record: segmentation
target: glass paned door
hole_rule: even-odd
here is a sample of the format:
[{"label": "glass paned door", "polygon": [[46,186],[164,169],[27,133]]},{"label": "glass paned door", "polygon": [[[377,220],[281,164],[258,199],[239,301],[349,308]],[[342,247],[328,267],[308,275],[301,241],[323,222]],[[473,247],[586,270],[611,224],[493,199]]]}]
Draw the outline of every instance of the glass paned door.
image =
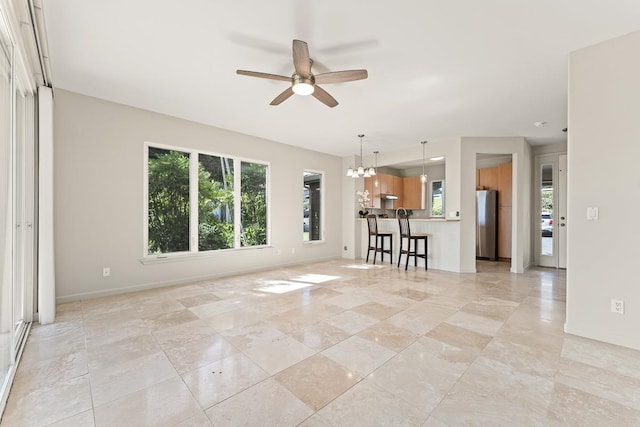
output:
[{"label": "glass paned door", "polygon": [[11,48],[0,35],[0,391],[4,392],[7,385],[6,383],[13,359],[12,333],[13,329],[12,325],[13,259],[12,255],[13,247],[13,223],[12,164],[12,109]]}]

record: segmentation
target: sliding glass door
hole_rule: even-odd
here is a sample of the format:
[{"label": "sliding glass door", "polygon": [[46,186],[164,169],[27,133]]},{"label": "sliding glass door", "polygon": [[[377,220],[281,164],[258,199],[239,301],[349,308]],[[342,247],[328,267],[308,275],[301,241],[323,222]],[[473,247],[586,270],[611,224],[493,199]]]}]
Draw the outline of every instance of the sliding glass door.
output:
[{"label": "sliding glass door", "polygon": [[12,322],[13,282],[13,226],[12,137],[12,101],[13,97],[12,80],[12,49],[0,27],[0,385],[3,396],[8,385],[9,374],[13,361],[13,327]]},{"label": "sliding glass door", "polygon": [[34,89],[22,84],[28,77],[16,75],[16,68],[14,61],[14,49],[0,15],[0,414],[4,406],[14,372],[32,319],[35,272],[35,242],[34,227],[36,215],[35,193],[36,189],[35,122],[35,104]]}]

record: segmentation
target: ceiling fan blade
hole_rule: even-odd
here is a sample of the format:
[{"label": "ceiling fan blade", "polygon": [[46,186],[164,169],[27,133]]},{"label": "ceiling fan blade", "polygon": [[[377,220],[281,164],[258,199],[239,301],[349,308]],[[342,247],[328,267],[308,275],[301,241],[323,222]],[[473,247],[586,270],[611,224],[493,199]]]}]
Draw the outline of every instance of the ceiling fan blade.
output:
[{"label": "ceiling fan blade", "polygon": [[304,77],[309,77],[311,74],[311,61],[309,55],[308,46],[306,42],[298,40],[293,40],[293,58],[294,66],[296,73]]},{"label": "ceiling fan blade", "polygon": [[270,104],[271,105],[278,105],[293,95],[294,93],[291,87],[289,87],[281,93],[275,98],[273,100]]},{"label": "ceiling fan blade", "polygon": [[338,105],[338,102],[327,92],[323,89],[317,85],[314,86],[314,91],[312,94],[314,97],[326,105],[332,108]]},{"label": "ceiling fan blade", "polygon": [[315,82],[318,84],[339,83],[365,79],[369,76],[367,70],[346,70],[342,71],[331,72],[315,75]]},{"label": "ceiling fan blade", "polygon": [[242,75],[261,78],[266,79],[274,80],[291,82],[291,77],[266,73],[252,71],[240,70],[236,70],[237,74]]}]

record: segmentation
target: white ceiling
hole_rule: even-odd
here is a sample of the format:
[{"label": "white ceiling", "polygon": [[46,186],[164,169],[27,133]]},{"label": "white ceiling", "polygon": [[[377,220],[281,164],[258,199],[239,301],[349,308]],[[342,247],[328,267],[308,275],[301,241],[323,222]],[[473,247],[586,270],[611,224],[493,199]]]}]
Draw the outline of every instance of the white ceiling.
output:
[{"label": "white ceiling", "polygon": [[[567,64],[568,52],[640,29],[640,0],[330,0],[314,1],[292,0],[246,1],[194,0],[54,0],[43,2],[54,87],[64,89],[339,156],[359,153],[358,133],[364,133],[365,155],[375,150],[385,151],[429,140],[463,136],[524,136],[534,145],[566,140],[563,130],[567,125]],[[370,73],[367,80],[322,86],[341,103],[332,110],[312,97],[293,96],[278,107],[268,103],[287,87],[287,83],[235,75],[236,68],[286,75],[292,74],[291,44],[294,37],[308,42],[315,73],[364,68]],[[546,121],[546,126],[534,127],[535,121]]]}]

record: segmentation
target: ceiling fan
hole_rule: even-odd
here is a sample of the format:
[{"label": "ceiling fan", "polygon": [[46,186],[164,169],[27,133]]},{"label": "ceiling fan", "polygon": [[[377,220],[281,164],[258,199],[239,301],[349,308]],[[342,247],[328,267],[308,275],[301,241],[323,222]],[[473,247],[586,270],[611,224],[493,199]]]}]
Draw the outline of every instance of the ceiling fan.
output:
[{"label": "ceiling fan", "polygon": [[271,101],[270,105],[278,105],[293,95],[294,93],[300,95],[312,95],[321,102],[330,107],[334,107],[339,104],[332,96],[317,84],[339,83],[365,79],[368,77],[367,69],[330,72],[314,75],[311,71],[311,67],[313,62],[310,58],[307,42],[299,40],[293,40],[293,61],[295,71],[291,77],[273,74],[251,71],[241,70],[237,70],[237,74],[273,80],[286,81],[291,83],[291,87],[288,88]]}]

